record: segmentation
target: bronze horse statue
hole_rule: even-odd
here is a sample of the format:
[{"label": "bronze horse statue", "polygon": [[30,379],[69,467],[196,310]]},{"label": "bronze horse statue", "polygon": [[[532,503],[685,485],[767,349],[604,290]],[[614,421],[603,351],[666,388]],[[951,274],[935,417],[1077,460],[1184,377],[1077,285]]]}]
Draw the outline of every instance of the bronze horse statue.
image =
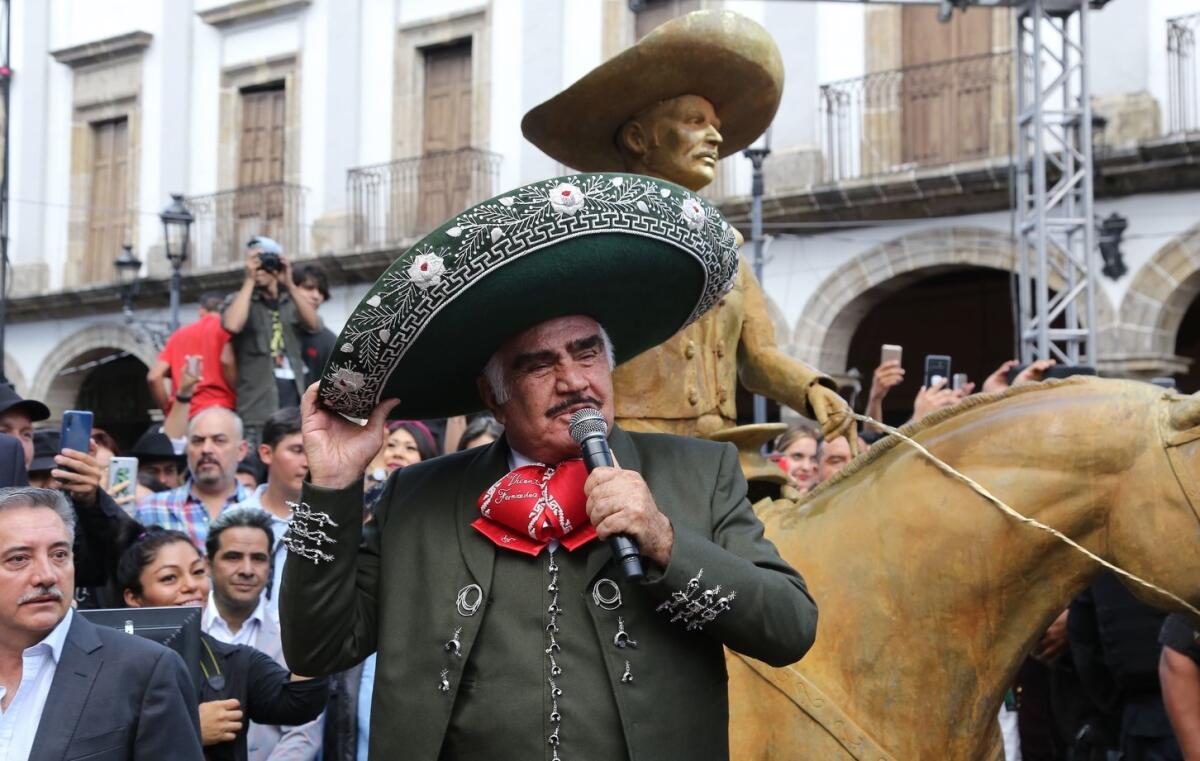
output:
[{"label": "bronze horse statue", "polygon": [[[805,577],[821,611],[816,645],[800,663],[779,670],[729,652],[731,758],[737,761],[778,761],[786,759],[897,761],[1003,759],[996,718],[1004,692],[1044,629],[1102,569],[1093,561],[1045,531],[1017,522],[893,435],[881,441],[799,504],[779,501],[760,510],[768,536]],[[1013,388],[1001,394],[977,396],[902,430],[1019,512],[1056,529],[1103,558],[1196,606],[1200,597],[1200,401],[1139,382],[1076,378]],[[1130,584],[1134,593],[1161,607],[1180,607],[1161,595]]]}]

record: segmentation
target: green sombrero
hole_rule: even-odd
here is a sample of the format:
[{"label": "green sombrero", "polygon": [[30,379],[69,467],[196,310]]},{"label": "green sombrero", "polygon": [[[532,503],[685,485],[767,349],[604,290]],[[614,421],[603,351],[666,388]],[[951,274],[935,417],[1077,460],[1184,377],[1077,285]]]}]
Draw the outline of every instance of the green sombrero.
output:
[{"label": "green sombrero", "polygon": [[401,399],[392,416],[419,419],[463,414],[483,407],[475,382],[489,358],[504,341],[523,330],[553,317],[586,314],[604,325],[612,340],[618,364],[660,343],[708,310],[733,285],[738,263],[734,232],[717,210],[694,193],[670,182],[632,174],[577,174],[525,185],[475,206],[444,223],[393,262],[350,315],[324,371],[318,395],[325,406],[352,418],[364,418],[385,398]]}]

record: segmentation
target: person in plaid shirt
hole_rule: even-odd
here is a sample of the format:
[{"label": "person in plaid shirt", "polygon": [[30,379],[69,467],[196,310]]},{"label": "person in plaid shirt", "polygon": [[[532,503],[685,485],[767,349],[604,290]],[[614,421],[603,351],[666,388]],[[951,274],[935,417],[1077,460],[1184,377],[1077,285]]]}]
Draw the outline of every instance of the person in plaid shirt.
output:
[{"label": "person in plaid shirt", "polygon": [[156,525],[186,532],[198,548],[204,548],[210,522],[226,509],[250,497],[250,492],[244,488],[236,477],[238,463],[246,454],[248,446],[243,436],[242,421],[235,412],[219,407],[209,407],[198,414],[189,422],[186,452],[190,474],[187,480],[178,488],[145,497],[138,505],[136,518],[144,526]]}]

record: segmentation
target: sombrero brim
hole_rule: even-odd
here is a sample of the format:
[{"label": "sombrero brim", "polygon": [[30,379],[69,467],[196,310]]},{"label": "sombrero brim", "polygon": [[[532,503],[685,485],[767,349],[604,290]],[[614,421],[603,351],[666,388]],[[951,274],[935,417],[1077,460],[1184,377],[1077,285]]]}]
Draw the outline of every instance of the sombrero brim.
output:
[{"label": "sombrero brim", "polygon": [[[716,210],[682,187],[643,176],[595,174],[558,178],[526,186],[478,205],[443,225],[391,264],[350,316],[322,376],[320,398],[325,406],[352,418],[365,418],[383,398],[401,399],[392,416],[419,419],[458,415],[483,408],[475,383],[488,359],[509,337],[550,318],[579,314],[591,316],[604,326],[612,339],[618,363],[661,343],[713,305],[729,289],[738,268],[733,231]],[[570,206],[551,202],[565,194],[575,199]]]},{"label": "sombrero brim", "polygon": [[773,39],[762,26],[738,14],[726,11],[696,11],[663,24],[632,46],[596,68],[559,94],[529,111],[522,120],[522,131],[527,139],[552,158],[578,171],[621,171],[625,164],[615,141],[618,131],[629,119],[661,101],[687,94],[703,96],[712,104],[721,123],[721,157],[733,155],[752,143],[770,124],[781,102],[784,75],[781,55]]}]

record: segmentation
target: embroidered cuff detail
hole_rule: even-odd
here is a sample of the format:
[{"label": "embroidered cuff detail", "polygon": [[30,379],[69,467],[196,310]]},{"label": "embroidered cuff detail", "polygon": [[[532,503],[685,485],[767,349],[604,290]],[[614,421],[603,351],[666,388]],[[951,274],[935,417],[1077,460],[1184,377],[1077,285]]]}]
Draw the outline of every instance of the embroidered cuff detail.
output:
[{"label": "embroidered cuff detail", "polygon": [[325,544],[333,544],[337,542],[322,529],[327,526],[336,528],[338,524],[326,513],[313,511],[306,503],[287,503],[292,510],[289,520],[289,528],[282,541],[291,553],[309,560],[318,565],[323,561],[332,562],[335,557],[319,548]]},{"label": "embroidered cuff detail", "polygon": [[688,631],[699,631],[719,615],[729,610],[733,601],[736,597],[736,592],[732,591],[721,597],[721,585],[700,592],[703,568],[687,584],[684,589],[672,593],[668,599],[656,607],[656,612],[663,612],[671,616],[670,623],[683,623]]}]

